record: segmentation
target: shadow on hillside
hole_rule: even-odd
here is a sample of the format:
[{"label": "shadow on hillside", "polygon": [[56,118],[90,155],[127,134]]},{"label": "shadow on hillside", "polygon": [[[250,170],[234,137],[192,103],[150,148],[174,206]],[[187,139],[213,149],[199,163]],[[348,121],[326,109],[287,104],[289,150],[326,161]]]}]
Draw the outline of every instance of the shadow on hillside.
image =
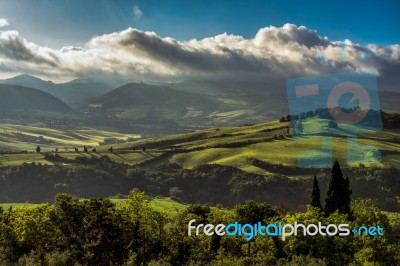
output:
[{"label": "shadow on hillside", "polygon": [[149,157],[147,158],[151,157],[153,158],[157,157],[153,155],[148,152],[146,152],[138,151],[138,153],[145,157]]},{"label": "shadow on hillside", "polygon": [[118,157],[129,164],[133,163],[129,161],[125,158],[119,154],[114,153],[114,155]]}]

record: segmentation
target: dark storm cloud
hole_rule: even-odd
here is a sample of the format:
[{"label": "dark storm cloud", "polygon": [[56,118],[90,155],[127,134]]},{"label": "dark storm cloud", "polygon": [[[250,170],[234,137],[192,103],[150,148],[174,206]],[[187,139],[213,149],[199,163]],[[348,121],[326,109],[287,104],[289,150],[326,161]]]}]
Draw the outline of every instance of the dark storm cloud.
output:
[{"label": "dark storm cloud", "polygon": [[53,67],[57,66],[58,57],[51,51],[47,51],[46,54],[47,58],[41,55],[39,49],[34,49],[38,47],[28,43],[24,39],[19,36],[17,32],[13,31],[8,31],[0,34],[0,56],[11,60],[27,62],[37,64],[45,64]]}]

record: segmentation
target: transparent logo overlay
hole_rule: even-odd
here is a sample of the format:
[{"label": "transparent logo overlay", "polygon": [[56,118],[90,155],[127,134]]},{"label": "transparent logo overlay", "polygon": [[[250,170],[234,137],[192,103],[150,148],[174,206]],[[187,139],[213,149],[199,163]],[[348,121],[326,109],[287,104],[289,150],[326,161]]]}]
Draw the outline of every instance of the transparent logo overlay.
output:
[{"label": "transparent logo overlay", "polygon": [[382,129],[382,124],[376,76],[370,73],[344,72],[334,74],[311,77],[306,77],[287,80],[286,84],[291,128],[294,140],[304,144],[299,152],[298,166],[305,168],[324,168],[331,167],[335,151],[335,158],[340,157],[342,161],[346,160],[348,164],[379,162],[381,157],[379,150],[374,147],[359,143],[360,135],[367,136]]}]

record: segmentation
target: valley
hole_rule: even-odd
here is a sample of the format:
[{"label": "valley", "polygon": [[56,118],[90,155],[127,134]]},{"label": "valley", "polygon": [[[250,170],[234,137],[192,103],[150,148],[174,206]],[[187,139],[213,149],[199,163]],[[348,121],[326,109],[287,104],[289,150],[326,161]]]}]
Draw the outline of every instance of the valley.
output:
[{"label": "valley", "polygon": [[[112,87],[112,82],[104,83],[90,96],[70,101],[60,96],[65,102],[57,98],[59,85],[23,75],[1,83],[0,92],[3,96],[0,117],[0,174],[1,178],[0,201],[7,203],[30,202],[34,203],[51,202],[57,193],[64,192],[80,197],[111,197],[117,195],[127,195],[132,188],[143,190],[151,196],[175,197],[184,202],[218,204],[229,207],[248,199],[269,202],[274,205],[293,210],[303,210],[308,202],[312,179],[315,174],[320,181],[322,193],[326,190],[331,163],[337,159],[355,187],[354,197],[370,197],[376,199],[380,206],[387,210],[396,210],[398,188],[393,185],[399,182],[397,177],[400,170],[400,132],[398,128],[398,115],[382,112],[384,130],[375,131],[362,127],[355,138],[347,139],[348,132],[356,132],[353,128],[343,125],[332,127],[329,119],[322,115],[306,116],[302,122],[307,128],[300,136],[294,136],[287,115],[287,106],[285,93],[257,90],[257,83],[249,83],[247,91],[241,89],[245,84],[228,82],[224,85],[207,81],[195,81],[165,84],[127,83],[114,89],[104,90],[105,85]],[[302,168],[298,166],[301,160],[320,160],[325,158],[328,162],[327,166],[314,168]],[[390,96],[391,101],[383,99],[382,104],[394,108],[396,93],[382,94]],[[98,81],[71,81],[68,86],[85,83]],[[328,150],[324,145],[326,139],[330,139]],[[10,85],[11,81],[18,85]]]}]

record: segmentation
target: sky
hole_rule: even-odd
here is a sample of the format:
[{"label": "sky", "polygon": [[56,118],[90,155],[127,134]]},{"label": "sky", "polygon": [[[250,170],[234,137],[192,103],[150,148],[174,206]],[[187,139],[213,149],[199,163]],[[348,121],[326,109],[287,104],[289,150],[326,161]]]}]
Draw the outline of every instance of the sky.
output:
[{"label": "sky", "polygon": [[[21,73],[25,73],[57,81],[62,81],[82,76],[95,75],[125,76],[143,79],[178,80],[193,78],[224,78],[254,75],[277,75],[300,76],[332,71],[326,63],[317,62],[315,58],[319,56],[337,68],[345,47],[347,55],[346,60],[353,60],[344,67],[348,70],[370,70],[395,86],[395,73],[399,71],[400,18],[397,13],[400,8],[400,1],[289,1],[285,0],[277,1],[220,1],[134,0],[130,1],[118,0],[34,0],[0,0],[0,78]],[[360,63],[356,63],[368,52],[370,58]]]},{"label": "sky", "polygon": [[153,31],[162,36],[168,36],[181,41],[195,38],[199,39],[217,35],[225,32],[250,38],[255,35],[259,29],[270,25],[281,26],[287,23],[305,26],[317,30],[322,35],[334,40],[350,39],[356,43],[365,44],[369,43],[382,44],[389,44],[400,43],[400,36],[399,32],[400,20],[398,13],[400,6],[400,1],[323,1],[299,1],[293,0],[257,1],[205,1],[195,0],[191,1],[175,0],[164,1],[160,0],[127,1],[121,0],[60,0],[56,1],[48,0],[21,0],[17,1],[9,0],[0,0],[0,17],[5,19],[24,36],[33,42],[55,48],[59,48],[66,45],[79,45],[96,35],[123,30],[129,27],[136,28],[145,31]]}]

